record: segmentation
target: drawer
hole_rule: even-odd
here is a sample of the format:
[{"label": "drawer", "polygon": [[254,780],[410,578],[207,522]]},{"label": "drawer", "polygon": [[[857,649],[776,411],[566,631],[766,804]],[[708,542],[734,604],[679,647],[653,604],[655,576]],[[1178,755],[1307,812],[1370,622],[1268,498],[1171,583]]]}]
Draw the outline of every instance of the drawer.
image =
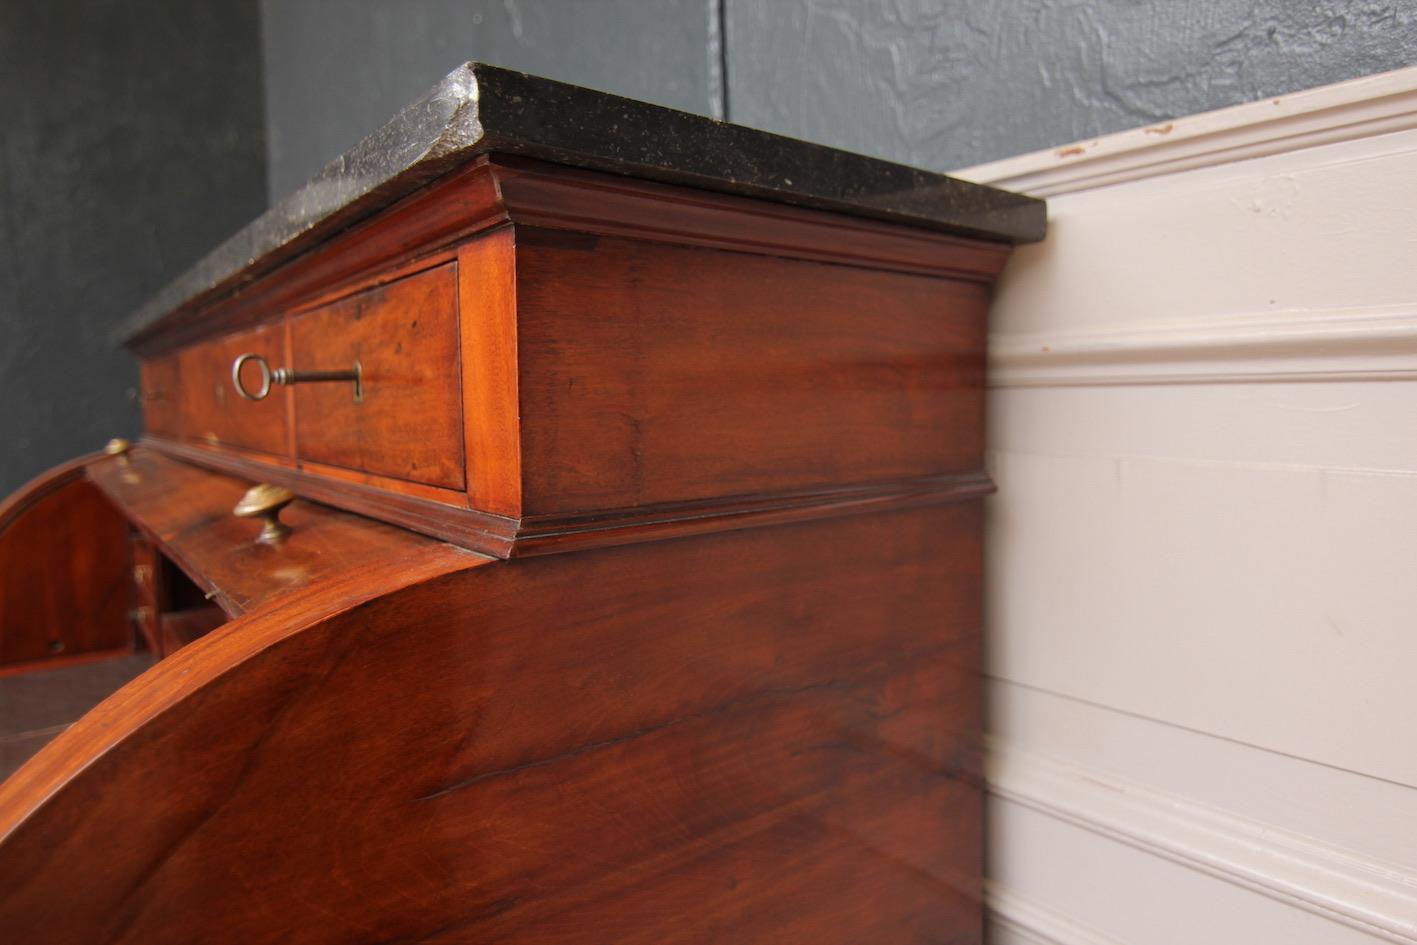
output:
[{"label": "drawer", "polygon": [[460,357],[455,263],[448,263],[363,292],[289,319],[290,366],[295,372],[348,370],[358,362],[361,372],[362,402],[356,402],[350,382],[293,384],[296,453],[299,462],[324,464],[461,491],[465,483]]},{"label": "drawer", "polygon": [[180,435],[179,418],[179,386],[178,359],[176,355],[168,355],[143,362],[140,367],[139,399],[143,409],[145,428],[151,433],[170,438],[176,438]]},{"label": "drawer", "polygon": [[[280,322],[231,334],[184,349],[178,356],[177,370],[180,393],[178,404],[180,434],[187,439],[284,455],[288,450],[288,408],[285,395],[278,389],[261,402],[242,399],[232,385],[231,368],[236,358],[245,353],[258,353],[277,365],[284,361],[284,332]],[[247,384],[254,387],[254,382],[248,377]]]}]

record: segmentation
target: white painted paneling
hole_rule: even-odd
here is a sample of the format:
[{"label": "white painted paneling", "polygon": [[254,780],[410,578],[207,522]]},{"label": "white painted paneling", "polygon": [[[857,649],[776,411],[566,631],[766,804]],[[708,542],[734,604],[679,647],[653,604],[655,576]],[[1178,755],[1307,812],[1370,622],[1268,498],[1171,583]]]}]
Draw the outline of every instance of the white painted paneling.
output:
[{"label": "white painted paneling", "polygon": [[1070,929],[1084,929],[1105,941],[1143,945],[1369,945],[1387,940],[1384,936],[1360,930],[1161,857],[1140,852],[1134,847],[1012,801],[998,800],[991,805],[988,827],[992,846],[992,871],[997,885],[1010,891],[1007,899],[993,899],[992,910],[1007,920],[1009,902],[1024,902],[1067,923],[1061,931],[1043,930],[1044,938],[1071,943]]},{"label": "white painted paneling", "polygon": [[1000,491],[990,504],[988,585],[991,757],[990,876],[998,942],[1417,942],[1417,69],[1403,71],[975,168],[962,176],[1050,194],[1050,238],[1015,255],[996,300],[991,341],[990,463]]},{"label": "white painted paneling", "polygon": [[[1417,870],[1412,860],[1413,838],[1417,836],[1417,790],[1281,753],[1259,750],[1244,743],[996,679],[989,684],[989,712],[994,742],[1024,755],[1060,759],[1100,781],[1119,781],[1159,787],[1198,806],[1227,812],[1260,830],[1273,827],[1292,835],[1322,836],[1331,849],[1371,862],[1372,872],[1399,871],[1411,877]],[[1408,902],[1407,913],[1417,917],[1417,903]],[[1417,897],[1411,878],[1404,882]]]},{"label": "white painted paneling", "polygon": [[1103,397],[1095,390],[1067,387],[995,390],[991,395],[991,447],[998,452],[1091,456],[1176,458],[1217,463],[1263,463],[1336,469],[1417,473],[1417,382],[1379,383],[1294,383],[1133,386]]},{"label": "white painted paneling", "polygon": [[1353,141],[1056,197],[1049,201],[1050,233],[1046,243],[1022,248],[1010,264],[993,316],[1000,334],[1153,327],[1182,319],[1265,318],[1277,312],[1348,311],[1357,306],[1410,306],[1417,297],[1412,221],[1417,218],[1417,130]]},{"label": "white painted paneling", "polygon": [[1417,722],[1417,632],[1417,477],[1275,464],[1239,464],[1142,457],[1074,457],[1006,452],[995,454],[992,469],[1002,497],[992,509],[989,561],[990,665],[1003,678],[1411,785],[1417,785]]}]

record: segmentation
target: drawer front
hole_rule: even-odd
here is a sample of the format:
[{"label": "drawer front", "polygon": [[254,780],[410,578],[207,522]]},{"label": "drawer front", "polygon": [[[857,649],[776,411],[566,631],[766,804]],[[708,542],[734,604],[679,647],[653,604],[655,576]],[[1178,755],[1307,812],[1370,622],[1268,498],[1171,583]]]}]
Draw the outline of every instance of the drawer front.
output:
[{"label": "drawer front", "polygon": [[362,402],[355,402],[353,384],[342,382],[293,384],[297,458],[302,462],[327,464],[449,489],[464,489],[464,451],[455,263],[448,263],[290,318],[290,367],[297,372],[348,370],[358,361],[362,374]]},{"label": "drawer front", "polygon": [[178,359],[176,355],[168,355],[145,361],[140,365],[139,394],[144,416],[145,429],[151,433],[170,438],[176,438],[180,435],[179,418],[179,399],[180,389],[178,369]]},{"label": "drawer front", "polygon": [[[284,332],[280,322],[225,336],[187,348],[179,354],[177,371],[180,384],[179,410],[181,435],[186,439],[283,455],[288,453],[288,404],[283,391],[278,388],[262,401],[249,401],[240,397],[232,384],[231,369],[236,358],[245,353],[258,353],[274,365],[284,363]],[[255,376],[245,379],[249,387],[257,387]]]}]

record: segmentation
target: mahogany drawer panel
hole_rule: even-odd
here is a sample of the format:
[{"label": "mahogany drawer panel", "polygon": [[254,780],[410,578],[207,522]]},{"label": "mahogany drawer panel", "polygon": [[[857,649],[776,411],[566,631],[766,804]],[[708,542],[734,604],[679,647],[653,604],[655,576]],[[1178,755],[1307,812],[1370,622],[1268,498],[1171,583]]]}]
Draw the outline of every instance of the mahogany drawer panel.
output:
[{"label": "mahogany drawer panel", "polygon": [[345,370],[358,362],[362,372],[362,402],[356,403],[352,384],[342,382],[293,384],[297,459],[453,489],[462,489],[465,484],[460,355],[455,263],[448,263],[357,294],[303,314],[290,316],[290,368],[296,371]]},{"label": "mahogany drawer panel", "polygon": [[986,286],[973,282],[619,238],[583,238],[527,228],[518,231],[516,344],[519,358],[524,510],[536,514],[571,512],[962,474],[982,469]]},{"label": "mahogany drawer panel", "polygon": [[[278,388],[260,402],[243,399],[233,387],[231,371],[233,363],[241,354],[257,353],[274,365],[284,362],[285,343],[282,323],[274,323],[230,334],[186,348],[178,356],[178,411],[181,436],[186,439],[283,455],[288,455],[288,407],[283,391]],[[257,387],[254,370],[248,364],[246,382],[249,388]]]},{"label": "mahogany drawer panel", "polygon": [[146,431],[172,439],[180,435],[178,398],[180,387],[177,355],[168,355],[141,362],[139,390]]}]

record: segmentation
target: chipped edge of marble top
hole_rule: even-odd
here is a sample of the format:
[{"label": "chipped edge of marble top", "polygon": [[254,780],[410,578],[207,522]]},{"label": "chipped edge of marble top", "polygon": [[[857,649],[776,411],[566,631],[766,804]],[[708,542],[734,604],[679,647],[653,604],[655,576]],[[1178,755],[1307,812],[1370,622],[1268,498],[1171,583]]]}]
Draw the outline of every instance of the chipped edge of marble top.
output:
[{"label": "chipped edge of marble top", "polygon": [[161,327],[170,316],[199,302],[225,295],[478,156],[491,153],[517,154],[574,166],[917,226],[964,236],[1017,243],[1041,240],[1047,223],[1044,201],[927,171],[497,67],[470,61],[447,75],[430,92],[324,168],[313,179],[228,239],[142,305],[118,329],[116,340],[128,344]]}]

